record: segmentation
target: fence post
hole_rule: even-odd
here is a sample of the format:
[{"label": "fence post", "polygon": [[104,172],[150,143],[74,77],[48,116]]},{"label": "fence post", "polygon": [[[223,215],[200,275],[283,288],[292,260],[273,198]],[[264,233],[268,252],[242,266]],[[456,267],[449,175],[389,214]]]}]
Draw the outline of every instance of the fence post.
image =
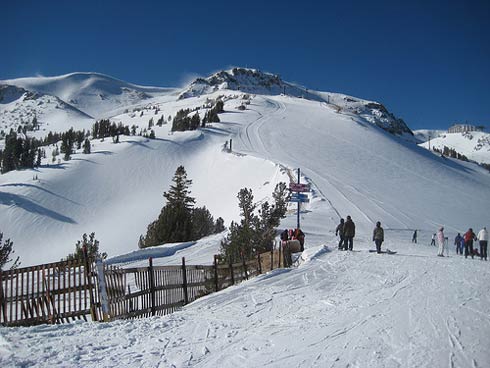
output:
[{"label": "fence post", "polygon": [[257,256],[258,258],[258,269],[260,275],[262,273],[261,262],[261,256],[259,252]]},{"label": "fence post", "polygon": [[232,285],[236,284],[235,283],[234,276],[233,264],[230,258],[229,263],[230,273]]},{"label": "fence post", "polygon": [[273,256],[274,250],[272,247],[270,255],[271,271],[273,270]]},{"label": "fence post", "polygon": [[[283,256],[282,251],[282,241],[280,241],[279,244],[279,260],[278,265],[279,263],[279,268],[281,268],[281,262],[283,259],[282,254]],[[284,267],[284,262],[282,262],[283,264]]]},{"label": "fence post", "polygon": [[214,255],[214,272],[215,290],[216,292],[219,291],[218,279],[217,256],[218,255]]},{"label": "fence post", "polygon": [[87,279],[87,282],[89,289],[90,306],[91,316],[93,321],[97,321],[96,307],[95,303],[95,299],[93,293],[94,292],[93,287],[91,280],[92,273],[88,256],[88,252],[85,244],[82,248],[83,251],[84,263],[85,274]]},{"label": "fence post", "polygon": [[99,257],[96,261],[97,275],[99,298],[101,304],[102,314],[102,318],[104,322],[108,322],[110,318],[109,306],[107,290],[105,279],[104,269],[104,265],[101,259]]},{"label": "fence post", "polygon": [[156,312],[155,303],[155,286],[154,281],[153,262],[152,257],[149,257],[149,269],[148,267],[149,275],[150,288],[151,304],[151,315],[155,317]]},{"label": "fence post", "polygon": [[246,280],[248,280],[247,268],[246,266],[245,257],[242,256],[242,259],[243,269]]},{"label": "fence post", "polygon": [[185,261],[185,257],[182,257],[182,272],[183,284],[184,300],[184,304],[188,304],[189,303],[188,296],[187,281],[186,268]]},{"label": "fence post", "polygon": [[3,313],[3,324],[6,325],[7,325],[7,311],[6,296],[4,299],[3,286],[3,272],[0,271],[0,323],[2,319],[1,317]]}]

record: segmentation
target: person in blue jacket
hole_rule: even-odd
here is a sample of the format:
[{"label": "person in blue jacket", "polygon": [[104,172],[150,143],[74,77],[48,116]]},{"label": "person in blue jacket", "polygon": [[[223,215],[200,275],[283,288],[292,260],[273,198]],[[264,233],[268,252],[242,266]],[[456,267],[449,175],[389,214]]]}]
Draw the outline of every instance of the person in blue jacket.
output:
[{"label": "person in blue jacket", "polygon": [[459,232],[455,238],[454,243],[454,244],[456,247],[456,254],[463,254],[464,244],[464,239]]}]

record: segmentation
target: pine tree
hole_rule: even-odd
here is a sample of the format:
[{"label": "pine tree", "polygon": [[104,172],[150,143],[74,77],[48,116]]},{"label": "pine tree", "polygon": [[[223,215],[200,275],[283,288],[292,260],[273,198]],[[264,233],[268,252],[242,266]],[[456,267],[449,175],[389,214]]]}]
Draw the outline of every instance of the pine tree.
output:
[{"label": "pine tree", "polygon": [[82,240],[78,240],[75,246],[75,252],[69,255],[64,259],[66,260],[83,259],[84,255],[83,247],[86,247],[88,258],[93,259],[97,258],[106,259],[108,254],[106,252],[101,253],[99,249],[100,243],[95,237],[95,232],[92,232],[88,237],[85,232],[82,236]]},{"label": "pine tree", "polygon": [[87,137],[84,142],[83,149],[83,153],[86,154],[90,154],[91,152],[91,144],[89,139]]},{"label": "pine tree", "polygon": [[[7,263],[12,262],[11,256],[14,252],[13,247],[13,242],[9,239],[5,240],[2,245],[3,235],[4,234],[0,232],[0,271],[4,270],[4,266],[5,267]],[[10,269],[14,269],[18,267],[20,265],[19,258],[18,256],[13,262],[10,267]]]},{"label": "pine tree", "polygon": [[164,196],[167,200],[167,204],[162,209],[158,219],[148,225],[147,233],[144,240],[144,247],[152,246],[168,242],[178,242],[191,240],[193,237],[192,230],[192,212],[195,199],[190,196],[189,186],[192,184],[192,180],[187,179],[187,174],[183,166],[179,166],[176,171],[173,180],[174,184],[170,186],[169,192],[164,192]]}]

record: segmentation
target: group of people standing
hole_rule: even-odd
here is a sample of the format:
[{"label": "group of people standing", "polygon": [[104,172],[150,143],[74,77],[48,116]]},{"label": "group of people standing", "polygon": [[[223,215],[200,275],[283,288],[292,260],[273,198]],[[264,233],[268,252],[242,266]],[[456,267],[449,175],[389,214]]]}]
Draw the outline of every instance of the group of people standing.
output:
[{"label": "group of people standing", "polygon": [[[463,255],[463,248],[465,252],[464,254],[466,259],[470,255],[473,259],[475,255],[480,256],[481,260],[485,259],[487,262],[488,232],[485,226],[479,232],[476,236],[471,227],[465,234],[461,235],[462,234],[458,233],[454,240],[454,244],[456,247],[456,253]],[[479,250],[473,245],[475,241],[479,241]]]},{"label": "group of people standing", "polygon": [[[463,255],[463,250],[466,259],[470,255],[473,259],[475,255],[487,260],[488,234],[486,227],[482,227],[477,236],[470,227],[462,236],[459,232],[453,241],[456,248],[456,254]],[[442,257],[444,256],[445,242],[448,238],[444,234],[444,227],[440,227],[437,233],[433,233],[430,245],[436,246],[436,240],[438,244],[438,256]],[[474,242],[478,241],[480,250],[474,247]],[[416,243],[416,229],[412,241]]]},{"label": "group of people standing", "polygon": [[[338,250],[353,250],[353,239],[355,236],[355,225],[351,218],[351,216],[347,216],[345,222],[342,217],[336,229],[336,236],[338,235],[340,238],[338,245]],[[381,246],[384,240],[384,231],[382,227],[380,222],[378,221],[375,228],[373,232],[373,240],[376,245],[376,249],[377,253],[381,253]]]},{"label": "group of people standing", "polygon": [[[473,259],[475,255],[480,256],[481,259],[487,261],[488,239],[488,232],[486,227],[482,227],[477,236],[470,227],[467,232],[462,235],[458,233],[454,242],[456,246],[456,253],[462,255],[464,250],[465,259],[470,255]],[[353,239],[355,235],[355,225],[350,216],[347,216],[346,222],[342,217],[334,233],[340,237],[338,245],[339,250],[353,250]],[[437,233],[432,236],[431,245],[435,245],[436,239],[438,243],[438,256],[443,257],[444,255],[445,242],[447,239],[444,234],[444,227],[440,227]],[[384,231],[379,220],[373,231],[373,240],[376,245],[376,252],[381,254],[381,246],[384,240]],[[415,230],[412,237],[412,242],[417,243],[417,230]],[[474,241],[478,241],[480,250],[473,246]]]},{"label": "group of people standing", "polygon": [[353,240],[355,236],[355,225],[351,218],[351,216],[347,216],[346,221],[341,217],[340,222],[336,229],[336,235],[339,235],[340,238],[338,246],[338,250],[348,250],[353,251]]}]

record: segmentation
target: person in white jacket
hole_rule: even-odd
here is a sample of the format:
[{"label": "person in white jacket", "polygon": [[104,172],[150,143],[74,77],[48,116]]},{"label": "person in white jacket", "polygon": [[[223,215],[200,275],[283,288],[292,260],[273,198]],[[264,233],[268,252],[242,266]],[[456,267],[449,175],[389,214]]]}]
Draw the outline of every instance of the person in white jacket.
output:
[{"label": "person in white jacket", "polygon": [[477,236],[478,240],[479,240],[480,250],[480,256],[483,261],[484,258],[486,262],[487,260],[487,256],[488,236],[488,232],[485,226],[479,232]]},{"label": "person in white jacket", "polygon": [[443,232],[444,228],[442,226],[437,233],[437,238],[439,247],[438,252],[438,256],[444,257],[444,249],[445,237]]}]

